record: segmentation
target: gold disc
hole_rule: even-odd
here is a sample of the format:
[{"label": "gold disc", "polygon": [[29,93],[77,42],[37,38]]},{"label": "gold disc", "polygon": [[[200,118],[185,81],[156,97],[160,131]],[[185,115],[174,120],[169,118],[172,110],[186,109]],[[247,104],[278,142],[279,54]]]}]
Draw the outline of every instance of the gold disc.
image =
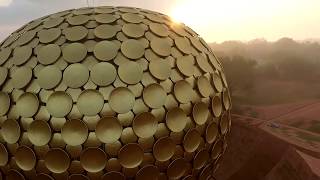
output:
[{"label": "gold disc", "polygon": [[126,113],[130,111],[133,107],[135,102],[135,97],[133,93],[127,88],[123,87],[120,87],[113,89],[111,93],[110,92],[109,103],[111,109],[118,113]]},{"label": "gold disc", "polygon": [[193,75],[195,71],[194,61],[194,57],[190,55],[186,56],[184,56],[178,57],[176,62],[177,64],[177,66],[179,70],[183,75],[188,76],[193,76]]},{"label": "gold disc", "polygon": [[71,97],[68,93],[61,91],[56,91],[50,95],[47,101],[47,109],[50,114],[54,117],[60,118],[66,116],[71,110],[73,106],[73,102]]},{"label": "gold disc", "polygon": [[133,59],[137,59],[141,58],[144,54],[145,49],[143,45],[140,41],[132,39],[131,39],[124,41],[121,45],[121,52],[128,58]]},{"label": "gold disc", "polygon": [[26,66],[21,66],[23,67],[18,67],[14,72],[12,76],[12,83],[13,87],[20,89],[23,88],[28,85],[32,78],[32,70],[31,68]]},{"label": "gold disc", "polygon": [[54,17],[56,18],[51,18],[48,20],[46,20],[43,24],[44,27],[46,28],[50,28],[55,27],[61,24],[64,20],[64,18],[62,17]]},{"label": "gold disc", "polygon": [[222,111],[222,104],[220,96],[214,96],[212,99],[211,105],[212,107],[212,111],[215,117],[219,117],[221,115]]},{"label": "gold disc", "polygon": [[77,101],[77,106],[80,112],[85,115],[89,116],[93,116],[99,113],[102,109],[104,105],[104,101],[103,97],[100,92],[96,90],[88,89],[88,90],[81,91],[83,92],[79,95],[79,97]]},{"label": "gold disc", "polygon": [[184,137],[183,142],[183,146],[185,150],[185,151],[190,153],[195,151],[199,146],[200,144],[201,136],[197,130],[195,129],[190,129],[186,134]]},{"label": "gold disc", "polygon": [[157,35],[159,36],[166,37],[169,35],[169,31],[167,27],[165,25],[157,23],[150,23],[149,26],[151,31]]},{"label": "gold disc", "polygon": [[[107,61],[111,60],[115,58],[118,52],[119,48],[114,42],[110,41],[101,41],[95,45],[94,50],[93,52],[96,58],[102,61]],[[107,52],[109,53],[104,53]]]},{"label": "gold disc", "polygon": [[28,138],[31,143],[36,146],[43,146],[47,144],[48,144],[51,139],[52,132],[49,124],[46,122],[42,120],[34,120],[29,126],[27,131],[28,133]]},{"label": "gold disc", "polygon": [[121,16],[123,20],[124,20],[131,23],[138,23],[142,22],[143,18],[144,17],[138,14],[130,13],[123,13],[125,14],[121,14],[123,15]]},{"label": "gold disc", "polygon": [[61,54],[61,50],[59,46],[55,44],[49,44],[40,48],[40,49],[37,55],[38,60],[41,64],[46,65],[51,64],[57,61]]},{"label": "gold disc", "polygon": [[9,95],[6,93],[1,91],[0,94],[0,116],[4,116],[9,110],[10,109],[11,101]]},{"label": "gold disc", "polygon": [[6,142],[10,144],[14,144],[15,143],[19,140],[20,136],[20,128],[19,123],[15,120],[10,120],[10,119],[3,122],[1,128],[1,133],[4,140]]},{"label": "gold disc", "polygon": [[160,108],[165,104],[167,95],[164,89],[161,85],[154,83],[149,85],[143,89],[143,99],[144,101],[149,107],[154,108]]},{"label": "gold disc", "polygon": [[155,143],[153,147],[153,154],[156,160],[163,162],[167,161],[174,155],[175,151],[175,144],[171,138],[167,137],[161,137],[163,138],[159,138]]},{"label": "gold disc", "polygon": [[191,52],[191,46],[190,42],[187,38],[183,37],[176,37],[174,40],[177,47],[177,48],[185,54],[190,54]]},{"label": "gold disc", "polygon": [[195,169],[200,169],[204,167],[208,161],[209,157],[209,153],[207,149],[203,149],[201,150],[196,154],[194,158],[193,165]]},{"label": "gold disc", "polygon": [[41,88],[47,89],[51,89],[57,86],[60,82],[62,78],[62,73],[60,69],[56,66],[55,65],[51,65],[45,67],[40,70],[37,76],[37,81]]},{"label": "gold disc", "polygon": [[87,140],[88,134],[88,128],[86,124],[83,121],[74,119],[72,120],[68,120],[64,125],[61,130],[61,136],[65,143],[72,146],[77,146],[82,144]]},{"label": "gold disc", "polygon": [[37,160],[35,154],[32,149],[26,146],[20,146],[16,151],[15,156],[15,160],[18,167],[25,171],[29,171],[33,169],[35,167]]},{"label": "gold disc", "polygon": [[203,97],[208,97],[214,93],[214,91],[211,85],[209,80],[204,76],[199,76],[197,80],[197,86],[200,93]]},{"label": "gold disc", "polygon": [[177,107],[176,107],[169,110],[166,115],[166,122],[167,126],[170,130],[174,132],[178,132],[182,131],[185,127],[187,122],[187,117],[183,110],[181,108]]},{"label": "gold disc", "polygon": [[94,147],[90,147],[85,150],[82,153],[80,157],[80,161],[81,165],[86,171],[91,172],[93,173],[98,172],[104,169],[106,165],[107,159],[105,152],[99,148]]},{"label": "gold disc", "polygon": [[17,47],[15,48],[13,53],[13,57],[12,59],[14,64],[17,65],[21,65],[25,63],[31,57],[32,53],[32,48],[29,46],[20,46],[22,47]]},{"label": "gold disc", "polygon": [[85,38],[86,36],[87,38],[88,33],[88,29],[82,26],[75,26],[68,28],[64,31],[66,39],[70,41],[79,41]]},{"label": "gold disc", "polygon": [[79,15],[75,16],[72,16],[67,18],[67,22],[72,25],[80,25],[84,24],[89,21],[90,17],[86,15]]},{"label": "gold disc", "polygon": [[118,155],[119,161],[122,166],[126,168],[134,168],[140,165],[142,162],[144,154],[142,149],[138,144],[134,143],[131,143],[124,145],[120,150]]},{"label": "gold disc", "polygon": [[23,94],[18,98],[18,99],[16,103],[17,110],[18,114],[22,116],[23,117],[31,117],[36,114],[37,110],[38,112],[39,105],[39,101],[36,95],[32,93],[27,92]]},{"label": "gold disc", "polygon": [[56,173],[62,173],[66,171],[69,168],[70,164],[70,159],[67,153],[63,150],[59,148],[53,148],[49,150],[45,156],[44,163],[47,169],[48,168],[51,172]]},{"label": "gold disc", "polygon": [[216,123],[215,122],[211,122],[207,127],[206,132],[206,141],[211,144],[214,142],[215,142],[215,141],[217,137],[219,132],[218,133],[218,128]]},{"label": "gold disc", "polygon": [[67,45],[63,48],[62,52],[64,60],[70,63],[75,63],[80,62],[85,59],[85,58],[87,55],[87,49],[85,45],[81,43],[72,43]]},{"label": "gold disc", "polygon": [[116,78],[117,74],[117,72],[114,66],[110,63],[105,62],[101,62],[94,65],[91,69],[90,77],[92,81],[96,84],[100,86],[107,86],[114,82]]},{"label": "gold disc", "polygon": [[105,25],[99,25],[99,26],[95,28],[94,32],[95,36],[101,39],[109,39],[115,36],[118,31],[118,28],[115,26],[107,24],[103,24]]},{"label": "gold disc", "polygon": [[171,74],[171,67],[167,60],[160,59],[158,60],[154,60],[149,63],[149,69],[151,74],[156,78],[160,80],[165,80],[169,78]]},{"label": "gold disc", "polygon": [[118,74],[121,80],[126,83],[131,84],[136,84],[141,80],[143,75],[143,71],[140,65],[136,62],[132,61],[127,61],[129,62],[120,65],[118,69]]},{"label": "gold disc", "polygon": [[197,123],[195,124],[201,125],[205,124],[209,116],[209,112],[210,114],[208,107],[205,103],[201,102],[199,102],[195,104],[193,108],[192,114],[195,122]]},{"label": "gold disc", "polygon": [[107,23],[112,23],[118,19],[113,15],[111,14],[97,14],[99,15],[95,15],[94,17],[96,21],[100,23],[104,23],[109,24]]},{"label": "gold disc", "polygon": [[124,24],[122,28],[122,32],[129,37],[136,38],[142,37],[144,35],[145,31],[145,30],[142,25],[138,24]]},{"label": "gold disc", "polygon": [[88,81],[89,77],[89,72],[88,68],[85,65],[78,63],[74,64],[72,64],[67,67],[64,71],[63,78],[64,83],[68,86],[72,88],[78,88],[82,86]]},{"label": "gold disc", "polygon": [[188,164],[184,159],[180,158],[178,159],[177,159],[170,163],[170,164],[167,170],[167,174],[169,178],[176,179],[180,179],[185,173],[188,169]]},{"label": "gold disc", "polygon": [[170,42],[166,39],[162,38],[153,38],[150,43],[150,46],[153,51],[158,55],[163,56],[169,56],[171,53],[171,46]]},{"label": "gold disc", "polygon": [[192,101],[193,96],[192,98],[194,92],[191,86],[188,82],[184,80],[181,80],[177,82],[176,83],[174,86],[174,94],[177,100],[182,103],[187,103],[191,101]]},{"label": "gold disc", "polygon": [[120,137],[122,133],[122,127],[118,119],[114,117],[105,117],[101,119],[100,119],[96,126],[96,135],[99,140],[104,143],[113,143],[117,141]]},{"label": "gold disc", "polygon": [[52,28],[50,29],[45,30],[40,30],[38,33],[39,41],[42,43],[49,43],[59,38],[61,34],[61,30],[58,28]]},{"label": "gold disc", "polygon": [[145,112],[138,114],[134,119],[132,125],[132,127],[136,135],[141,138],[147,138],[152,137],[155,133],[157,129],[157,121],[153,114],[152,114],[149,112]]}]

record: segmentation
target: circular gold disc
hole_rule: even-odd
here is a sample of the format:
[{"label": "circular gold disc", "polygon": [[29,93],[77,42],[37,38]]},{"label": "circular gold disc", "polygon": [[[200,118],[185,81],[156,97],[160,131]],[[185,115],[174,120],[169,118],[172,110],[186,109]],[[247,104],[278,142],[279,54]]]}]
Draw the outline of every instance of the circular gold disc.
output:
[{"label": "circular gold disc", "polygon": [[199,78],[198,76],[197,82],[197,86],[200,93],[203,97],[208,97],[214,93],[214,91],[208,79],[204,76],[200,76]]},{"label": "circular gold disc", "polygon": [[40,48],[40,49],[37,55],[38,60],[41,64],[46,65],[51,64],[57,61],[61,54],[61,50],[59,46],[55,44],[49,44]]},{"label": "circular gold disc", "polygon": [[112,25],[106,24],[102,25],[101,25],[95,28],[94,32],[95,36],[101,39],[109,39],[115,36],[118,31],[117,27]]},{"label": "circular gold disc", "polygon": [[2,123],[2,124],[1,130],[2,136],[5,142],[10,143],[8,144],[13,144],[17,142],[19,140],[20,136],[20,128],[19,123],[15,120],[7,120]]},{"label": "circular gold disc", "polygon": [[188,82],[184,80],[181,80],[177,82],[176,83],[174,86],[174,94],[177,100],[182,103],[187,103],[191,101],[192,99],[193,94],[193,90],[191,86]]},{"label": "circular gold disc", "polygon": [[114,15],[110,14],[98,14],[100,15],[95,15],[94,17],[97,22],[102,23],[111,23],[117,20],[117,19]]},{"label": "circular gold disc", "polygon": [[115,68],[112,64],[106,62],[102,62],[94,65],[91,70],[90,77],[92,81],[96,84],[100,86],[107,86],[115,81],[117,74],[117,72]]},{"label": "circular gold disc", "polygon": [[92,148],[88,148],[81,154],[80,159],[81,166],[87,171],[90,172],[98,172],[104,169],[106,165],[107,159],[105,152],[99,148],[91,147]]},{"label": "circular gold disc", "polygon": [[223,97],[222,95],[223,99],[223,103],[226,110],[228,110],[230,108],[231,104],[228,91],[227,90],[223,92]]},{"label": "circular gold disc", "polygon": [[178,132],[182,131],[185,127],[187,122],[187,117],[183,110],[182,109],[178,107],[174,107],[167,112],[166,117],[166,122],[167,126],[170,130],[174,132]]},{"label": "circular gold disc", "polygon": [[163,138],[159,138],[155,143],[153,147],[153,154],[156,160],[160,161],[161,162],[167,161],[174,155],[175,151],[175,144],[171,138],[167,137],[161,137]]},{"label": "circular gold disc", "polygon": [[39,105],[39,101],[37,97],[37,96],[32,93],[27,92],[27,93],[22,94],[18,99],[16,103],[17,110],[18,114],[19,114],[23,117],[31,117],[36,114],[37,110],[38,112]]},{"label": "circular gold disc", "polygon": [[32,40],[32,38],[33,40],[36,34],[36,31],[32,30],[30,31],[28,31],[21,35],[20,37],[16,42],[17,44],[21,46],[22,45],[26,44]]},{"label": "circular gold disc", "polygon": [[46,28],[50,28],[55,27],[61,24],[64,20],[64,18],[62,17],[57,17],[55,18],[50,18],[50,19],[45,21],[43,24],[44,27]]},{"label": "circular gold disc", "polygon": [[20,89],[21,88],[26,87],[24,86],[28,85],[32,78],[32,70],[31,68],[26,66],[23,66],[16,69],[12,76],[12,83],[13,87]]},{"label": "circular gold disc", "polygon": [[169,31],[167,27],[165,25],[157,23],[150,23],[149,26],[151,31],[157,35],[160,36],[167,37],[169,35]]},{"label": "circular gold disc", "polygon": [[158,59],[160,60],[154,60],[149,63],[149,69],[151,74],[156,78],[160,80],[165,80],[169,78],[171,74],[171,67],[167,60]]},{"label": "circular gold disc", "polygon": [[8,111],[10,108],[11,103],[9,95],[6,93],[1,91],[0,94],[0,116],[4,116]]},{"label": "circular gold disc", "polygon": [[50,95],[47,101],[47,109],[50,114],[54,117],[60,118],[65,116],[71,111],[73,104],[72,98],[71,97],[68,93],[61,91],[56,91]]},{"label": "circular gold disc", "polygon": [[141,58],[144,54],[145,49],[143,45],[140,41],[132,39],[131,39],[124,41],[121,45],[121,52],[128,58],[133,59],[137,59]]},{"label": "circular gold disc", "polygon": [[25,178],[19,171],[12,169],[11,169],[7,172],[6,176],[6,180],[25,180]]},{"label": "circular gold disc", "polygon": [[219,117],[221,115],[222,111],[222,104],[220,96],[214,96],[212,99],[211,105],[212,107],[212,111],[215,117]]},{"label": "circular gold disc", "polygon": [[212,73],[213,71],[213,70],[211,66],[208,61],[208,60],[205,55],[199,54],[201,55],[196,56],[196,61],[199,66],[204,72],[208,73]]},{"label": "circular gold disc", "polygon": [[138,144],[134,143],[131,143],[124,145],[120,150],[118,155],[119,161],[122,166],[126,168],[134,168],[140,165],[143,160],[144,153],[143,150]]},{"label": "circular gold disc", "polygon": [[80,62],[85,59],[85,58],[87,55],[87,49],[85,45],[81,43],[72,43],[67,45],[63,48],[62,52],[64,60],[70,63],[75,63]]},{"label": "circular gold disc", "polygon": [[87,38],[88,33],[88,29],[82,26],[75,26],[65,29],[65,36],[67,40],[72,41],[79,41],[85,38],[86,36]]},{"label": "circular gold disc", "polygon": [[194,158],[193,165],[195,169],[200,169],[204,167],[208,161],[209,157],[209,153],[207,149],[203,149],[201,150],[196,154]]},{"label": "circular gold disc", "polygon": [[144,101],[149,107],[154,108],[160,108],[165,104],[167,95],[164,89],[161,85],[154,83],[149,85],[143,89],[143,99]]},{"label": "circular gold disc", "polygon": [[122,133],[122,127],[118,119],[114,117],[105,117],[101,119],[100,119],[96,126],[96,135],[99,140],[104,143],[113,143],[117,141],[120,137]]},{"label": "circular gold disc", "polygon": [[20,146],[16,151],[15,156],[15,160],[18,167],[25,171],[29,171],[33,169],[35,167],[37,160],[34,152],[29,147],[25,146]]},{"label": "circular gold disc", "polygon": [[135,84],[139,82],[142,78],[143,74],[143,71],[141,67],[137,62],[129,61],[128,62],[120,65],[118,69],[118,74],[120,78],[123,82],[125,82],[129,84]]},{"label": "circular gold disc", "polygon": [[89,116],[93,116],[99,113],[102,109],[104,105],[104,99],[100,92],[96,90],[88,89],[89,90],[84,90],[80,95],[77,101],[77,106],[80,112],[85,115]]},{"label": "circular gold disc", "polygon": [[41,43],[49,43],[59,38],[61,34],[61,30],[58,28],[50,28],[52,29],[42,30],[41,30],[38,32],[39,40]]},{"label": "circular gold disc", "polygon": [[110,171],[112,172],[109,172],[105,174],[102,176],[102,180],[124,180],[126,179],[124,175],[122,173],[114,171]]},{"label": "circular gold disc", "polygon": [[145,31],[145,29],[139,24],[124,24],[122,28],[123,33],[129,37],[136,38],[142,37],[144,35]]},{"label": "circular gold disc", "polygon": [[183,75],[188,76],[192,76],[194,74],[195,68],[194,64],[194,60],[193,56],[189,55],[188,56],[184,56],[178,57],[176,62],[177,64],[177,66],[179,70]]},{"label": "circular gold disc", "polygon": [[157,167],[153,165],[149,165],[145,166],[138,171],[135,178],[137,180],[149,180],[158,179],[159,175],[160,175],[160,171],[159,171],[158,167]]},{"label": "circular gold disc", "polygon": [[132,13],[126,13],[122,14],[122,19],[128,22],[133,23],[138,23],[142,22],[143,18],[141,15]]},{"label": "circular gold disc", "polygon": [[37,81],[41,88],[47,89],[51,89],[57,86],[60,82],[62,78],[62,73],[60,69],[56,66],[55,65],[51,65],[45,67],[40,70],[37,76]]},{"label": "circular gold disc", "polygon": [[221,140],[217,141],[219,142],[216,142],[212,148],[211,153],[211,158],[214,159],[215,159],[221,154],[222,150],[222,145],[223,145]]},{"label": "circular gold disc", "polygon": [[209,116],[209,111],[208,107],[205,103],[201,102],[199,102],[195,104],[193,108],[192,114],[195,122],[197,123],[195,124],[201,125],[205,124]]},{"label": "circular gold disc", "polygon": [[17,47],[15,48],[13,53],[13,57],[12,59],[14,64],[17,65],[21,65],[23,64],[31,57],[32,53],[32,48],[28,46],[24,46],[20,47]]},{"label": "circular gold disc", "polygon": [[222,116],[220,120],[220,127],[222,134],[226,134],[227,131],[229,127],[229,120],[230,122],[229,117],[229,113],[226,111]]},{"label": "circular gold disc", "polygon": [[45,165],[51,172],[56,173],[62,173],[66,171],[69,168],[70,164],[70,159],[67,153],[63,150],[59,148],[53,148],[49,150],[45,156],[44,163]]},{"label": "circular gold disc", "polygon": [[211,144],[215,141],[218,135],[218,128],[216,123],[215,122],[211,122],[207,127],[206,132],[206,141]]},{"label": "circular gold disc", "polygon": [[109,103],[111,109],[118,113],[126,113],[130,111],[133,107],[135,102],[135,97],[133,93],[127,88],[123,87],[119,87],[114,89],[113,89],[111,93],[110,92]]},{"label": "circular gold disc", "polygon": [[218,92],[222,92],[223,86],[221,78],[219,74],[218,73],[214,73],[212,74],[213,82],[215,87]]},{"label": "circular gold disc", "polygon": [[85,65],[77,63],[76,64],[72,64],[67,67],[64,71],[63,77],[63,81],[64,81],[66,85],[72,88],[78,88],[82,86],[88,81],[89,77],[89,72],[88,68]]},{"label": "circular gold disc", "polygon": [[3,48],[5,49],[0,49],[0,65],[4,64],[3,63],[7,61],[11,54],[12,53],[12,49],[10,48]]},{"label": "circular gold disc", "polygon": [[157,54],[161,56],[169,56],[171,53],[171,46],[170,42],[166,39],[162,38],[153,38],[150,43],[151,49]]},{"label": "circular gold disc", "polygon": [[51,139],[52,132],[49,124],[46,122],[42,120],[34,120],[29,126],[27,132],[28,130],[28,136],[29,140],[33,145],[38,146],[43,146],[47,144],[48,144]]},{"label": "circular gold disc", "polygon": [[8,152],[5,146],[1,143],[0,144],[0,166],[5,166],[8,162],[9,158],[8,156]]},{"label": "circular gold disc", "polygon": [[154,115],[149,112],[144,112],[137,115],[136,116],[133,121],[132,126],[133,129],[136,135],[141,138],[148,138],[154,135],[157,129],[157,121]]},{"label": "circular gold disc", "polygon": [[191,52],[191,46],[190,42],[187,38],[183,37],[177,37],[173,40],[175,40],[175,45],[176,43],[177,48],[185,54],[190,54]]},{"label": "circular gold disc", "polygon": [[78,15],[76,16],[68,17],[67,20],[68,23],[72,25],[80,25],[84,24],[89,21],[90,17],[86,15]]},{"label": "circular gold disc", "polygon": [[72,120],[68,120],[64,125],[61,130],[61,136],[65,143],[72,146],[77,146],[82,144],[87,140],[88,134],[88,128],[86,124],[83,121],[74,119]]},{"label": "circular gold disc", "polygon": [[188,169],[188,167],[189,167],[187,163],[184,159],[180,158],[178,159],[177,159],[170,163],[170,164],[167,170],[167,174],[169,178],[176,179],[180,179],[185,173]]},{"label": "circular gold disc", "polygon": [[193,152],[199,147],[201,139],[201,135],[199,133],[196,129],[190,129],[186,134],[184,137],[183,142],[183,146],[185,150],[185,151],[190,153]]},{"label": "circular gold disc", "polygon": [[111,60],[115,58],[118,52],[119,48],[114,42],[110,41],[101,41],[95,45],[94,50],[93,52],[96,58],[102,61],[107,61]]}]

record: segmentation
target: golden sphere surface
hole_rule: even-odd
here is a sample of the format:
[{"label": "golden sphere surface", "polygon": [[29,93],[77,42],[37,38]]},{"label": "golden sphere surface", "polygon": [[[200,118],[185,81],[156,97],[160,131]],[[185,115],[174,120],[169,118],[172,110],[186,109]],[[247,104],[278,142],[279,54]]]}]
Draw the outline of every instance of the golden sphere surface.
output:
[{"label": "golden sphere surface", "polygon": [[110,7],[106,6],[68,10],[40,18],[29,23],[14,32],[0,44],[0,162],[1,176],[7,179],[155,179],[207,179],[213,175],[227,146],[226,137],[230,131],[231,122],[230,117],[231,101],[228,87],[221,64],[203,39],[191,29],[183,24],[175,22],[169,17],[163,14],[143,9],[128,7]]}]

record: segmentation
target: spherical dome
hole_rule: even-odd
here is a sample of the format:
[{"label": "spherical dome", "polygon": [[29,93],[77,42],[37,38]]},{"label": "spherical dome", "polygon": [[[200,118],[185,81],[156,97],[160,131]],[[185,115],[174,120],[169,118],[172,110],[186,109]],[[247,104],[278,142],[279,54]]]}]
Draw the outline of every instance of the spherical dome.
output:
[{"label": "spherical dome", "polygon": [[123,179],[127,178],[144,179],[206,179],[213,175],[227,146],[226,137],[230,130],[230,113],[231,103],[228,87],[221,64],[203,39],[191,29],[183,24],[172,21],[168,16],[148,10],[128,7],[96,7],[64,11],[34,20],[13,33],[0,44],[0,115],[1,119],[0,148],[0,168],[3,177],[19,179],[94,179],[98,178],[109,179]]}]

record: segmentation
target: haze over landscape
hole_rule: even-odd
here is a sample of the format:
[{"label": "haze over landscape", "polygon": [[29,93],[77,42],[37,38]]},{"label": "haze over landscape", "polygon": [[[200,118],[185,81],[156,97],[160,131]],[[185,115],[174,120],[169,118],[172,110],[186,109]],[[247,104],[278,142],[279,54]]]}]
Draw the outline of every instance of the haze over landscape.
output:
[{"label": "haze over landscape", "polygon": [[[258,38],[264,38],[269,41],[275,41],[283,37],[289,37],[296,40],[315,39],[320,39],[320,33],[320,1],[316,0],[310,0],[306,1],[300,0],[267,0],[269,1],[259,0],[254,1],[248,0],[226,0],[222,1],[218,0],[163,0],[159,1],[151,0],[88,0],[90,6],[111,5],[122,6],[133,6],[153,10],[167,14],[191,27],[202,36],[208,42],[222,42],[228,40],[235,40],[248,41]],[[0,0],[0,39],[3,39],[16,29],[26,23],[32,20],[48,14],[68,9],[83,7],[87,7],[87,0],[23,0]]]}]

